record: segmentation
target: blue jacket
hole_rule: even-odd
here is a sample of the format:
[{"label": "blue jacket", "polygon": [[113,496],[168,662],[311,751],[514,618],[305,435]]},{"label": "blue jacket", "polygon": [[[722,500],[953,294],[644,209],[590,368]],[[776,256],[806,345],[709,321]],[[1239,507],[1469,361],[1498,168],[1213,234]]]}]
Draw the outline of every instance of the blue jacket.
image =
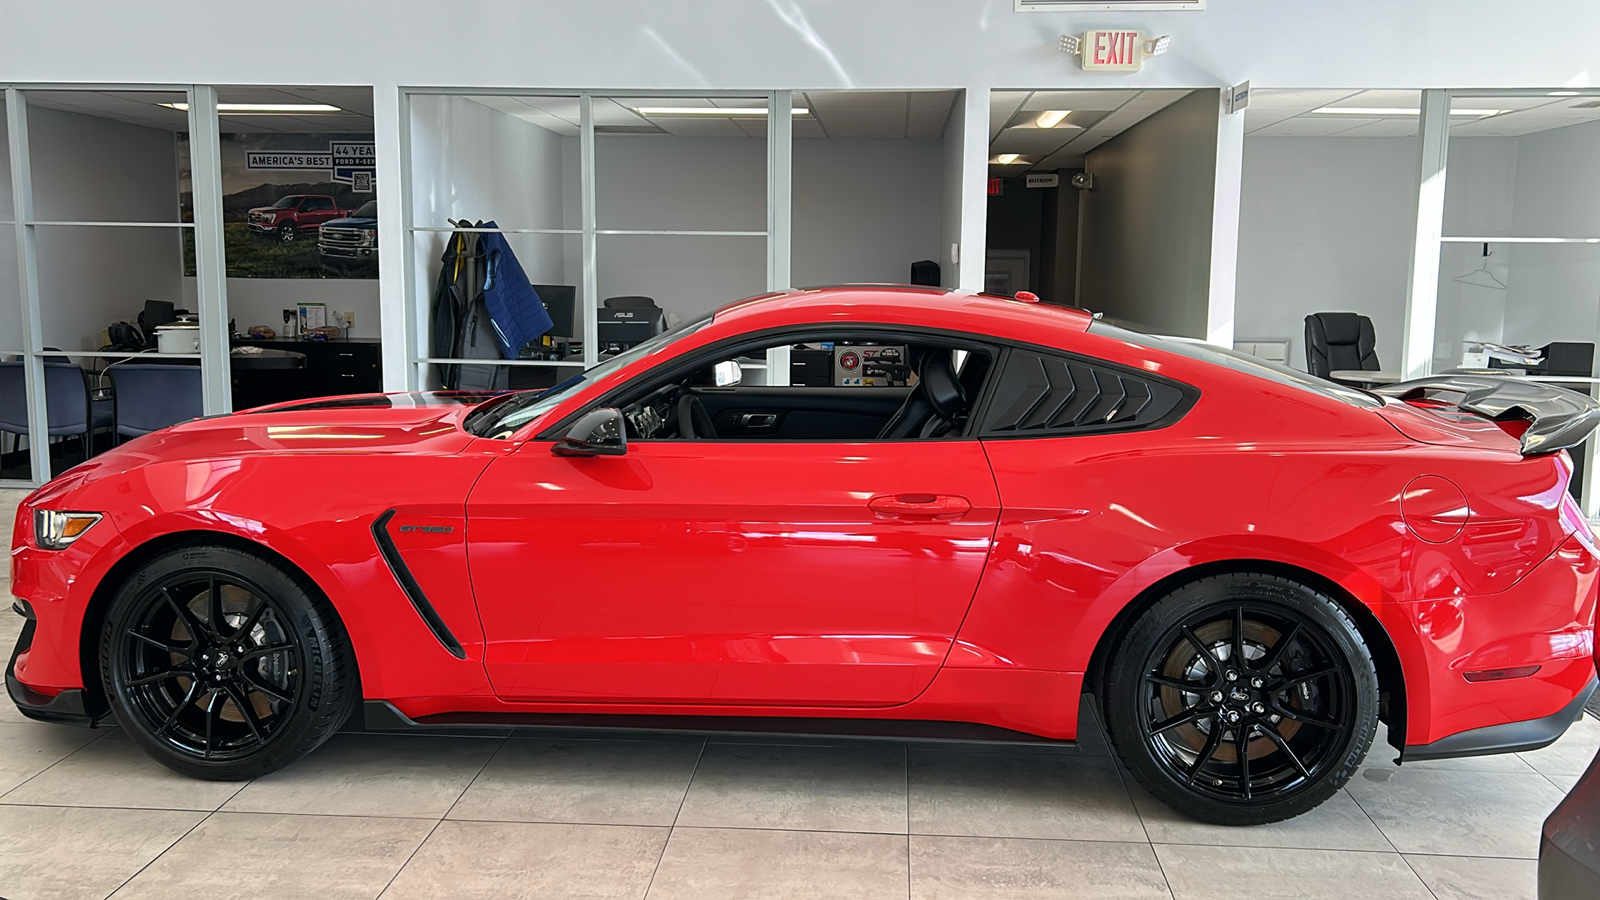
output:
[{"label": "blue jacket", "polygon": [[[502,233],[481,233],[479,240],[487,271],[483,291],[484,303],[494,328],[495,335],[502,359],[518,359],[520,348],[551,330],[553,322],[544,304],[531,284]],[[496,222],[484,222],[480,227],[496,228]]]}]

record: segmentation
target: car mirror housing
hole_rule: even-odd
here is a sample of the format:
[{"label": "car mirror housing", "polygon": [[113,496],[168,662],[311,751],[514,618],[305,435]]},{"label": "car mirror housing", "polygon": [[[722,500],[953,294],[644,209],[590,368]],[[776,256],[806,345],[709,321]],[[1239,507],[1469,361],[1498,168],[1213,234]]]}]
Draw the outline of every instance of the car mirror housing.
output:
[{"label": "car mirror housing", "polygon": [[603,455],[624,455],[628,450],[623,416],[619,409],[611,407],[593,409],[581,416],[551,448],[555,455],[574,457],[589,457]]}]

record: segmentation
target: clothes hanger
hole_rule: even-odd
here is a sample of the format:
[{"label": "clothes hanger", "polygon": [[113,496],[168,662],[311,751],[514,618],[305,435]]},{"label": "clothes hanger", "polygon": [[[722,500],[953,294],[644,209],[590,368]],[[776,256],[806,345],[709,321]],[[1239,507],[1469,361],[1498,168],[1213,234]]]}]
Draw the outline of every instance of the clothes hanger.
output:
[{"label": "clothes hanger", "polygon": [[1455,277],[1453,281],[1465,284],[1500,290],[1507,290],[1507,285],[1487,269],[1487,262],[1491,254],[1489,245],[1486,241],[1483,245],[1482,259],[1479,267],[1473,271],[1463,275]]}]

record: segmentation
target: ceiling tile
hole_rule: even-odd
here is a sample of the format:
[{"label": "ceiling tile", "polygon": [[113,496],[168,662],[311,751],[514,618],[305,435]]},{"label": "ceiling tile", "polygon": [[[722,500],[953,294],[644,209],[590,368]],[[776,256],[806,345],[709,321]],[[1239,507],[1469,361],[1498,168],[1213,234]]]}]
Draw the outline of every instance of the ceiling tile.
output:
[{"label": "ceiling tile", "polygon": [[1021,108],[1026,111],[1053,109],[1088,110],[1106,111],[1113,110],[1126,103],[1141,92],[1130,90],[1084,90],[1080,91],[1035,91]]},{"label": "ceiling tile", "polygon": [[812,91],[808,94],[815,108],[827,111],[835,110],[884,111],[905,111],[908,104],[907,92],[853,91]]},{"label": "ceiling tile", "polygon": [[1414,137],[1417,133],[1418,123],[1414,117],[1393,117],[1371,121],[1337,133],[1337,137]]},{"label": "ceiling tile", "polygon": [[1010,128],[1002,132],[1000,136],[991,142],[990,150],[991,154],[1010,152],[1045,155],[1057,152],[1082,134],[1082,129],[1057,128],[1053,129],[1023,128]]},{"label": "ceiling tile", "polygon": [[1253,135],[1266,136],[1281,136],[1314,137],[1329,136],[1358,127],[1383,122],[1378,118],[1332,116],[1292,118],[1248,133]]}]

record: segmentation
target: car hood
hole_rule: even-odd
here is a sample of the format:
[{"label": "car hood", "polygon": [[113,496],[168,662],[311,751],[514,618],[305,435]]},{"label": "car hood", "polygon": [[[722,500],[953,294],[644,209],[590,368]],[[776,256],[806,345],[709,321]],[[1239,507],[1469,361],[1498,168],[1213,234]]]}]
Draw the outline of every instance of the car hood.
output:
[{"label": "car hood", "polygon": [[286,403],[229,414],[191,420],[130,441],[91,459],[79,469],[108,468],[119,469],[174,460],[216,459],[265,453],[374,454],[415,454],[448,455],[458,452],[476,438],[462,430],[459,424],[474,405],[499,394],[462,392],[424,392],[336,397]]},{"label": "car hood", "polygon": [[324,222],[325,226],[368,228],[376,227],[377,222],[377,218],[361,217],[342,217]]}]

